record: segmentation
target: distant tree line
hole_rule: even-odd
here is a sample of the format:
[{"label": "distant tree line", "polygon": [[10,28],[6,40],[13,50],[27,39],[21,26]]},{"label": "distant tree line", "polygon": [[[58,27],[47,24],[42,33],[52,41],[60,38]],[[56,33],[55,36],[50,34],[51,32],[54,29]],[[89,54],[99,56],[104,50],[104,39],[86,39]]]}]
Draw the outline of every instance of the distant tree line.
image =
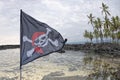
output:
[{"label": "distant tree line", "polygon": [[87,30],[85,30],[84,35],[84,37],[90,39],[91,43],[92,42],[94,38],[98,44],[98,42],[99,40],[102,44],[104,41],[105,40],[110,40],[112,42],[117,42],[118,43],[120,39],[120,20],[119,16],[112,16],[111,18],[111,15],[108,9],[110,8],[106,5],[107,4],[102,3],[102,7],[99,7],[102,9],[101,13],[102,11],[103,18],[104,19],[102,19],[98,17],[94,17],[91,12],[90,15],[86,16],[90,19],[89,20],[88,24],[92,25],[93,29],[93,32],[91,32]]}]

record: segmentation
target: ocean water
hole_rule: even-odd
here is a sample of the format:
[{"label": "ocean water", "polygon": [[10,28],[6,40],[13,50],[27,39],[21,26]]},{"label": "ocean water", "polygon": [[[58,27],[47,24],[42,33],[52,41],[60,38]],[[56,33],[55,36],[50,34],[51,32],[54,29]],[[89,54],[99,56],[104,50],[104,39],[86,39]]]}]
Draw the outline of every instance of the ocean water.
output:
[{"label": "ocean water", "polygon": [[[70,80],[70,79],[66,78],[67,77],[71,77],[71,79],[72,80],[72,78],[74,78],[73,80],[84,80],[76,77],[74,76],[78,76],[82,78],[84,77],[85,80],[112,80],[112,79],[116,80],[116,77],[112,74],[114,73],[120,69],[120,58],[113,57],[109,56],[103,56],[97,55],[93,53],[86,53],[79,51],[65,51],[67,52],[60,54],[62,53],[53,53],[47,56],[45,56],[35,60],[34,61],[27,64],[22,67],[22,80],[48,80],[49,77],[49,79],[49,80],[57,80],[53,78],[60,77],[59,78],[58,80]],[[5,50],[1,50],[0,53],[0,80],[19,80],[20,76],[19,66],[20,60],[20,50],[18,49],[9,49]],[[60,79],[61,76],[63,78],[61,79]],[[50,78],[52,77],[52,79],[50,79]]]}]

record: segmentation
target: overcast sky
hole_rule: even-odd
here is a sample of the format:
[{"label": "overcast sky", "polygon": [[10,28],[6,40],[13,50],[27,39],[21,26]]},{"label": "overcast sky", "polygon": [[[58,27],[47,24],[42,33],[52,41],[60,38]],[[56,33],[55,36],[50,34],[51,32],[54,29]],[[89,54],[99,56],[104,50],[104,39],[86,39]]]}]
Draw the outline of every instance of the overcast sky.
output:
[{"label": "overcast sky", "polygon": [[93,13],[93,15],[97,17],[101,17],[101,12],[100,8],[102,3],[103,2],[108,5],[110,9],[109,10],[111,14],[115,16],[116,15],[120,16],[120,0],[0,0],[0,44],[19,44],[20,23],[20,9],[21,9],[28,14],[40,21],[45,23],[49,25],[58,31],[62,34],[64,38],[68,38],[68,42],[78,42],[85,41],[85,38],[83,37],[83,33],[85,29],[92,30],[91,26],[87,24],[89,20],[88,21],[87,15],[90,15],[88,14]]}]

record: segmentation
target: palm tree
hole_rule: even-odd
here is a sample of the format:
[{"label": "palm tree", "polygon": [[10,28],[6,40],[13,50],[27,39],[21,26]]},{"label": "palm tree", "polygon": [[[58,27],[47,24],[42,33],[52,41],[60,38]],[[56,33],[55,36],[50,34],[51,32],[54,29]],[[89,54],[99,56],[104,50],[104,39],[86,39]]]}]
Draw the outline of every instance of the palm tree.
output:
[{"label": "palm tree", "polygon": [[120,20],[119,16],[115,16],[114,18],[114,16],[110,19],[108,16],[112,15],[110,14],[108,9],[110,8],[106,5],[107,4],[102,3],[102,8],[101,6],[102,11],[101,11],[103,15],[104,19],[102,22],[100,18],[93,19],[95,18],[92,14],[91,12],[89,15],[86,16],[90,19],[89,20],[88,25],[90,23],[91,24],[93,28],[93,32],[89,32],[86,30],[85,29],[84,37],[89,38],[92,43],[92,39],[95,38],[96,38],[96,43],[99,38],[101,39],[101,42],[105,42],[103,40],[104,36],[106,39],[110,39],[111,37],[112,41],[117,40],[119,41],[120,39]]},{"label": "palm tree", "polygon": [[98,21],[96,20],[94,20],[93,24],[94,22],[94,28],[95,28],[93,33],[95,38],[96,38],[96,43],[99,41],[97,41],[100,36],[99,26],[98,25]]},{"label": "palm tree", "polygon": [[104,34],[104,36],[107,40],[108,37],[111,37],[112,34],[111,34],[109,29],[108,28],[104,28],[103,30]]},{"label": "palm tree", "polygon": [[98,29],[100,34],[99,35],[102,43],[103,41],[103,37],[102,26],[102,22],[100,18],[97,18],[96,23],[95,22],[97,29]]},{"label": "palm tree", "polygon": [[102,7],[99,7],[102,9],[102,13],[104,17],[104,21],[103,26],[104,26],[103,30],[104,34],[104,37],[108,38],[110,36],[110,32],[109,29],[110,31],[109,27],[110,23],[108,16],[109,15],[110,16],[111,15],[108,10],[109,8],[106,4],[102,3]]},{"label": "palm tree", "polygon": [[98,31],[99,27],[97,19],[96,21],[95,19],[94,24],[95,29],[97,29]]},{"label": "palm tree", "polygon": [[102,15],[103,13],[106,19],[108,14],[109,16],[110,14],[108,10],[108,8],[109,8],[106,4],[102,3],[102,7],[100,7],[102,10]]},{"label": "palm tree", "polygon": [[84,35],[85,38],[89,38],[89,34],[87,30],[85,30]]},{"label": "palm tree", "polygon": [[120,37],[120,32],[119,30],[116,34],[117,38],[117,42],[119,43]]},{"label": "palm tree", "polygon": [[[92,13],[91,13],[88,15],[87,16],[89,19],[88,25],[90,23],[92,26],[94,31],[94,24],[93,26],[94,19],[94,15],[93,17]],[[89,38],[91,41],[92,42],[91,38],[92,39],[93,39],[93,35],[90,31],[89,34]]]},{"label": "palm tree", "polygon": [[104,28],[109,28],[110,22],[110,20],[106,17],[104,21],[103,20],[104,24]]},{"label": "palm tree", "polygon": [[116,21],[116,26],[119,31],[120,29],[120,18],[117,16],[115,17]]},{"label": "palm tree", "polygon": [[99,33],[98,29],[95,29],[93,33],[93,35],[96,39],[96,43],[98,43]]},{"label": "palm tree", "polygon": [[112,39],[112,41],[113,43],[116,37],[117,39],[116,34],[116,30],[117,30],[116,26],[116,22],[115,17],[112,17],[111,20],[109,27],[110,25],[110,36]]},{"label": "palm tree", "polygon": [[89,32],[89,38],[91,41],[92,44],[93,36],[92,32]]},{"label": "palm tree", "polygon": [[117,15],[115,18],[116,22],[116,29],[117,29],[116,31],[117,43],[120,39],[120,19]]},{"label": "palm tree", "polygon": [[89,23],[93,26],[94,17],[91,12],[89,16],[87,14],[87,16],[89,19],[88,25]]},{"label": "palm tree", "polygon": [[94,31],[94,24],[93,26],[94,19],[94,17],[91,12],[89,15],[86,16],[90,19],[89,20],[88,25],[90,23],[92,26]]},{"label": "palm tree", "polygon": [[111,39],[112,37],[112,41],[113,43],[116,37],[116,34],[112,32],[110,35]]},{"label": "palm tree", "polygon": [[110,23],[109,19],[105,18],[105,22],[104,20],[103,23],[104,21],[103,26],[104,37],[107,39],[109,36],[110,38],[110,30],[111,26],[110,28],[111,22]]},{"label": "palm tree", "polygon": [[84,37],[89,38],[92,44],[93,36],[92,32],[87,32],[89,31],[85,30]]},{"label": "palm tree", "polygon": [[113,15],[111,22],[112,22],[112,26],[113,26],[115,30],[113,31],[117,31],[117,28],[116,19]]}]

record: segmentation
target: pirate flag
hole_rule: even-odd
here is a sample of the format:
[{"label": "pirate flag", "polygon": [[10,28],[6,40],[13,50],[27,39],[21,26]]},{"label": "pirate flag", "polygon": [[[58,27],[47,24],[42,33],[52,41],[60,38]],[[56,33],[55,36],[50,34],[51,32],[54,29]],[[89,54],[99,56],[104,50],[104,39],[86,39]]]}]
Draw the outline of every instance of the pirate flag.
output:
[{"label": "pirate flag", "polygon": [[20,45],[21,43],[20,52],[20,66],[24,65],[40,57],[47,55],[51,53],[56,52],[62,49],[66,41],[66,39],[65,41],[59,32],[57,32],[57,31],[46,24],[42,22],[38,21],[27,14],[25,13],[21,10],[21,15],[20,20],[21,18],[20,25],[21,29],[20,30],[21,37],[20,38]]}]

